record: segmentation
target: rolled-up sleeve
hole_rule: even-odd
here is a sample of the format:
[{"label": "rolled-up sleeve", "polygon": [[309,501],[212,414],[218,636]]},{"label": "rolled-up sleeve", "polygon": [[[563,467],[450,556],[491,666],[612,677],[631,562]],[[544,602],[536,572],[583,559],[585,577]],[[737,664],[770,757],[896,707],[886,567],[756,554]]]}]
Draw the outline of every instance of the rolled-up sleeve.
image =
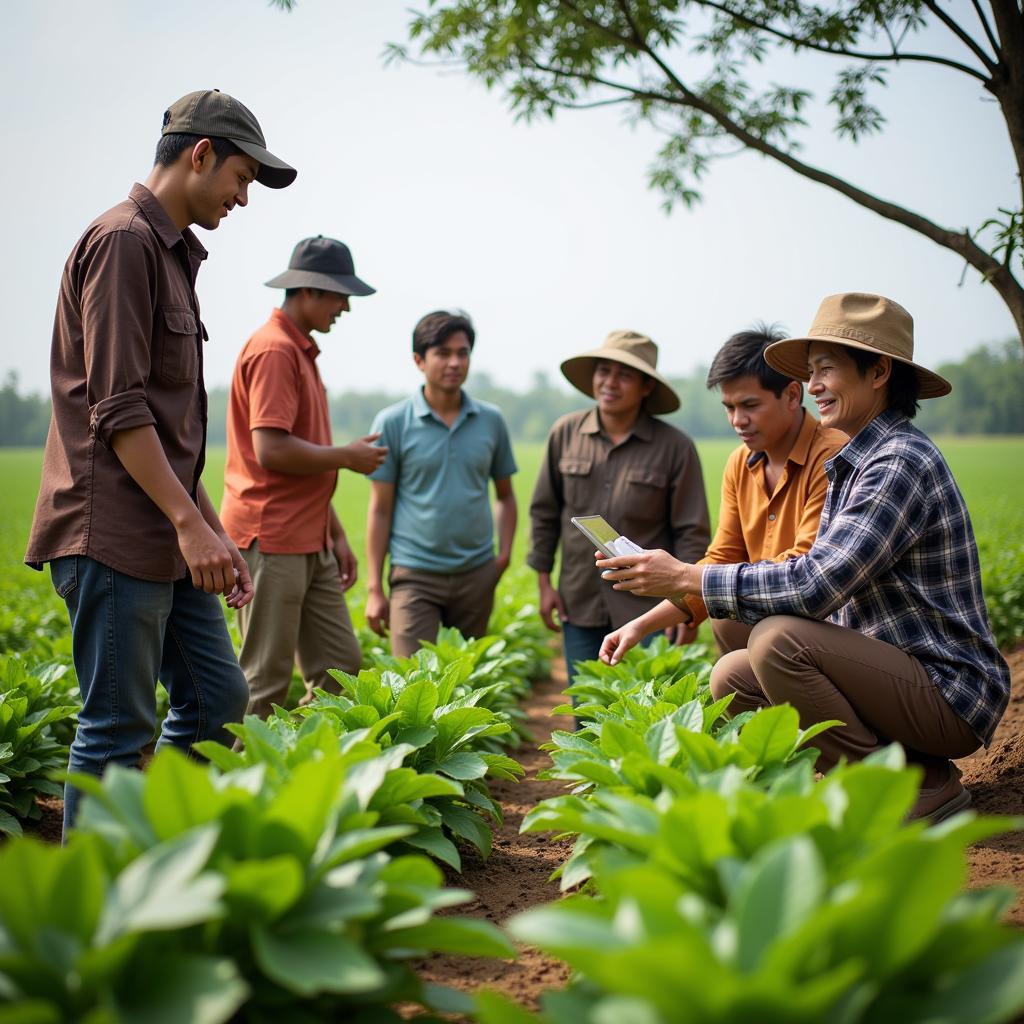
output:
[{"label": "rolled-up sleeve", "polygon": [[138,237],[126,231],[112,231],[97,238],[82,257],[78,270],[78,286],[81,304],[84,363],[91,429],[98,442],[107,447],[116,431],[157,424],[145,392],[151,369],[155,287],[145,247]]}]

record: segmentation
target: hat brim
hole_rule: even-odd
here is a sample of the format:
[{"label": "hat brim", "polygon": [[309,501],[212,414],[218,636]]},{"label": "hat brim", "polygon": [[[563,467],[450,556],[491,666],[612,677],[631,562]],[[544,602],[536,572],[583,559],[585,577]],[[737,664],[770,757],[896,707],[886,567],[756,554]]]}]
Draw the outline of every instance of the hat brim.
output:
[{"label": "hat brim", "polygon": [[272,288],[314,288],[347,295],[366,296],[376,293],[375,289],[354,275],[333,275],[297,269],[290,269],[265,282],[266,286]]},{"label": "hat brim", "polygon": [[908,359],[902,358],[883,351],[873,346],[861,343],[843,337],[822,334],[782,340],[769,345],[764,352],[764,357],[768,364],[781,373],[794,379],[806,382],[810,377],[807,359],[809,343],[816,341],[858,349],[889,357],[911,367],[917,376],[920,386],[919,398],[926,399],[945,396],[952,391],[952,386],[946,379]]},{"label": "hat brim", "polygon": [[645,400],[644,407],[648,413],[659,415],[671,413],[680,408],[680,400],[668,382],[642,360],[618,349],[598,349],[567,359],[561,363],[561,372],[574,387],[589,398],[593,399],[593,377],[596,364],[599,360],[616,362],[643,373],[655,382],[655,388]]},{"label": "hat brim", "polygon": [[256,181],[270,188],[279,189],[289,186],[295,179],[298,171],[266,149],[246,140],[230,139],[240,150],[257,160],[260,166],[256,176]]}]

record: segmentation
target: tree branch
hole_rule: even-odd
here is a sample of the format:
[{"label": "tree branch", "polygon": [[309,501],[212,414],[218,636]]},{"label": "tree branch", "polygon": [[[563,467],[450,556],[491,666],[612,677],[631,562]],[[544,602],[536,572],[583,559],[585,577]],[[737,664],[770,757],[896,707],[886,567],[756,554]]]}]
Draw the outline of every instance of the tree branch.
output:
[{"label": "tree branch", "polygon": [[979,0],[972,0],[976,13],[994,53],[998,59],[1000,53],[1000,49],[999,42],[992,29]]},{"label": "tree branch", "polygon": [[813,42],[791,34],[759,21],[714,0],[693,0],[700,6],[713,9],[725,14],[751,27],[789,43],[796,47],[857,60],[930,63],[951,68],[984,82],[988,80],[984,74],[976,69],[953,59],[936,55],[917,53],[901,54],[896,51],[896,44],[890,33],[889,37],[893,44],[893,53],[871,53],[843,48],[837,48]]},{"label": "tree branch", "polygon": [[[988,280],[996,284],[997,277],[1006,289],[1020,292],[1021,286],[1012,273],[987,251],[977,244],[967,231],[958,232],[941,226],[920,214],[868,192],[831,173],[806,163],[746,130],[717,107],[689,89],[667,64],[653,52],[642,35],[633,39],[634,44],[658,66],[678,95],[656,92],[607,79],[599,75],[566,70],[532,61],[530,65],[538,71],[627,93],[633,100],[667,104],[694,109],[708,116],[727,134],[741,142],[745,147],[769,157],[806,178],[840,193],[865,208],[911,229],[961,256]],[[626,18],[632,27],[634,19]],[[617,0],[620,6],[626,1]]]},{"label": "tree branch", "polygon": [[949,28],[975,55],[990,72],[996,71],[996,63],[970,35],[951,17],[939,7],[935,0],[924,0],[924,6]]}]

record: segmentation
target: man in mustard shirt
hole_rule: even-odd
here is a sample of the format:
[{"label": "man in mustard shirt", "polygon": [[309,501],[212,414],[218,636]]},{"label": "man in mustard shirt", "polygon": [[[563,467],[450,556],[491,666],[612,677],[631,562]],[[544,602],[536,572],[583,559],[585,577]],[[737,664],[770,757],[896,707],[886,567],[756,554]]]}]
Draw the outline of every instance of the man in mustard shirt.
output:
[{"label": "man in mustard shirt", "polygon": [[[803,385],[771,368],[762,356],[767,346],[785,337],[777,328],[759,327],[733,335],[714,357],[707,379],[708,388],[718,388],[730,423],[743,443],[731,453],[723,477],[720,511],[716,534],[704,557],[696,564],[731,564],[764,561],[781,562],[807,552],[815,540],[828,483],[823,464],[849,440],[838,430],[825,428],[802,407]],[[721,654],[745,647],[752,627],[730,619],[712,619],[712,630]],[[685,613],[667,600],[630,622],[642,628],[642,635],[685,621]],[[687,635],[709,615],[701,597],[692,595],[685,600],[692,616]]]}]

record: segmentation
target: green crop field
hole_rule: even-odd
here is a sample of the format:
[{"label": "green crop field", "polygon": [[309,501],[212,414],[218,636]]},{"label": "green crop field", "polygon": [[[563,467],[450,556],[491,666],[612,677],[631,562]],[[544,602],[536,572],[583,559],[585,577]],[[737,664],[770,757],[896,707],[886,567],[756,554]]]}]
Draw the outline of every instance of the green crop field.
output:
[{"label": "green crop field", "polygon": [[[1024,534],[1024,477],[1018,468],[1024,464],[1024,437],[945,438],[939,441],[969,505],[988,583],[990,605],[1002,641],[1024,634],[1024,552],[1019,538]],[[41,460],[40,450],[0,450],[0,556],[3,566],[0,576],[0,651],[33,649],[35,635],[41,628],[59,653],[66,646],[55,628],[64,612],[62,604],[53,593],[46,574],[37,574],[20,564],[33,510]],[[363,551],[369,485],[365,478],[342,472],[334,502],[357,555]],[[544,450],[540,444],[520,444],[515,447],[520,469],[514,480],[521,511],[513,566],[523,564],[528,544],[528,511],[530,494]],[[717,513],[719,480],[733,442],[716,438],[698,443],[713,520]],[[219,504],[222,490],[224,449],[210,449],[204,480],[215,503]],[[350,595],[350,607],[359,620],[365,591],[360,583]]]}]

